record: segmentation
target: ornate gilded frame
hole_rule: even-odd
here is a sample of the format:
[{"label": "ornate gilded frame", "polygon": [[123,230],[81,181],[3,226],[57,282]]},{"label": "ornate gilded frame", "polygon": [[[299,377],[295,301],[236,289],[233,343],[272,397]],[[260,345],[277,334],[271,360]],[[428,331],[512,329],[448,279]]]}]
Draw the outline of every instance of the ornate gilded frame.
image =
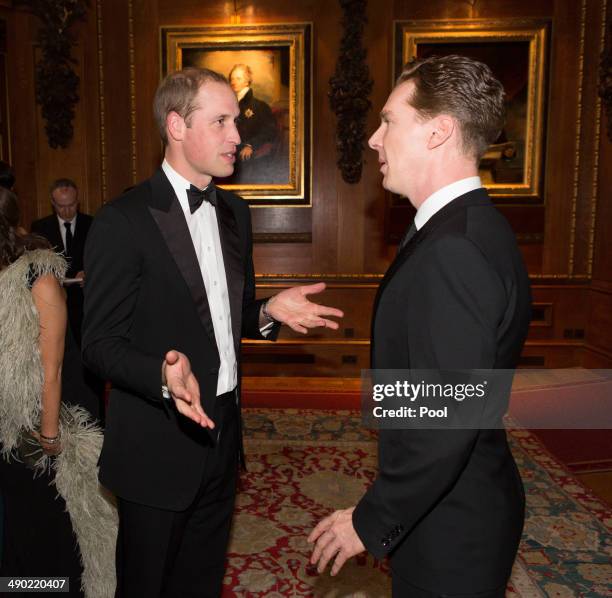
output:
[{"label": "ornate gilded frame", "polygon": [[221,186],[237,193],[246,199],[253,207],[276,206],[310,206],[312,149],[312,88],[312,23],[293,23],[289,24],[273,24],[187,27],[183,26],[166,26],[160,28],[161,66],[161,76],[182,69],[192,56],[205,57],[207,53],[217,53],[217,58],[223,51],[248,53],[276,49],[283,54],[284,64],[288,79],[285,91],[288,100],[282,116],[282,132],[284,143],[280,144],[285,149],[274,157],[282,168],[283,175],[277,181],[272,178],[255,182],[218,182]]},{"label": "ornate gilded frame", "polygon": [[[424,53],[446,54],[450,50],[461,53],[461,45],[465,44],[465,54],[469,55],[475,46],[479,46],[479,59],[487,62],[487,54],[498,67],[500,63],[499,52],[521,51],[525,55],[524,68],[518,69],[525,78],[527,102],[524,123],[524,138],[519,140],[516,145],[499,143],[491,147],[489,162],[492,170],[486,170],[493,180],[485,183],[490,195],[505,202],[516,203],[529,203],[543,201],[542,192],[544,146],[546,117],[545,112],[547,80],[547,67],[550,21],[546,19],[453,19],[441,21],[427,20],[395,21],[394,34],[394,47],[393,82],[398,77],[403,64]],[[522,175],[521,180],[494,182],[494,173],[498,171],[504,173],[510,172],[508,179]],[[522,171],[510,170],[506,163],[518,156],[522,156]],[[489,65],[500,80],[504,82],[504,72],[497,72],[493,66]]]}]

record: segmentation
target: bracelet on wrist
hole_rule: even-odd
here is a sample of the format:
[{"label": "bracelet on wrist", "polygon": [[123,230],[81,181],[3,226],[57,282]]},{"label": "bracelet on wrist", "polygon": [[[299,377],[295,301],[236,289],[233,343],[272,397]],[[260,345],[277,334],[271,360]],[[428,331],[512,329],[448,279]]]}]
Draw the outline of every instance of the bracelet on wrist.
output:
[{"label": "bracelet on wrist", "polygon": [[60,435],[59,433],[55,436],[54,437],[50,437],[46,436],[41,433],[42,434],[39,434],[42,443],[53,445],[58,443],[60,439]]}]

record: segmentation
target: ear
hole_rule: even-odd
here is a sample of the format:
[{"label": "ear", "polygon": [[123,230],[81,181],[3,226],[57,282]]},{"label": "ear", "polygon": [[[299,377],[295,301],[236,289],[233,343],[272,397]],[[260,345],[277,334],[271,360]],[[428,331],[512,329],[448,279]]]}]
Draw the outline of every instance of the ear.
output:
[{"label": "ear", "polygon": [[437,116],[431,120],[431,130],[427,145],[428,149],[434,149],[445,143],[453,134],[456,124],[454,120],[451,116],[442,114]]},{"label": "ear", "polygon": [[183,138],[185,126],[185,122],[183,118],[176,111],[172,111],[167,115],[166,122],[166,126],[168,137],[176,141],[181,141]]}]

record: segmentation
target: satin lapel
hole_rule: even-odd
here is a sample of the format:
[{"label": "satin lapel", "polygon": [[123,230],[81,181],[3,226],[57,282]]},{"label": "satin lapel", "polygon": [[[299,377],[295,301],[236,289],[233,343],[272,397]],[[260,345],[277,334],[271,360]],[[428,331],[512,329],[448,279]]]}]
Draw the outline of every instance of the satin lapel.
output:
[{"label": "satin lapel", "polygon": [[233,211],[224,197],[223,190],[216,188],[217,205],[216,210],[228,290],[234,343],[237,351],[239,346],[241,337],[243,292],[244,288],[244,264],[241,251],[241,241],[237,222]]},{"label": "satin lapel", "polygon": [[201,321],[208,335],[216,347],[216,343],[209,305],[200,267],[183,212],[171,186],[160,170],[151,180],[153,196],[149,209],[182,276],[188,287]]}]

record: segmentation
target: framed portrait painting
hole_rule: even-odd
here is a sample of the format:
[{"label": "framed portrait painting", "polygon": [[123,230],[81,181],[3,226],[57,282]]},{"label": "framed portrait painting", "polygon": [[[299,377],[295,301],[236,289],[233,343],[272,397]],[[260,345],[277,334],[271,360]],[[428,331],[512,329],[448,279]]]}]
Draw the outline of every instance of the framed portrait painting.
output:
[{"label": "framed portrait painting", "polygon": [[208,68],[223,74],[228,78],[239,103],[240,115],[237,124],[241,142],[237,149],[234,175],[215,181],[221,186],[237,193],[254,205],[269,206],[310,205],[311,148],[311,23],[287,24],[185,27],[161,27],[162,76],[189,66]]},{"label": "framed portrait painting", "polygon": [[506,93],[506,124],[495,143],[490,146],[479,165],[479,174],[490,195],[503,203],[537,203],[542,201],[542,188],[545,122],[545,98],[547,83],[547,58],[550,21],[545,19],[470,19],[471,20],[419,21],[396,21],[394,35],[395,50],[393,80],[398,77],[404,64],[415,58],[425,58],[431,55],[442,56],[452,54],[464,55],[487,64],[503,85]]}]

